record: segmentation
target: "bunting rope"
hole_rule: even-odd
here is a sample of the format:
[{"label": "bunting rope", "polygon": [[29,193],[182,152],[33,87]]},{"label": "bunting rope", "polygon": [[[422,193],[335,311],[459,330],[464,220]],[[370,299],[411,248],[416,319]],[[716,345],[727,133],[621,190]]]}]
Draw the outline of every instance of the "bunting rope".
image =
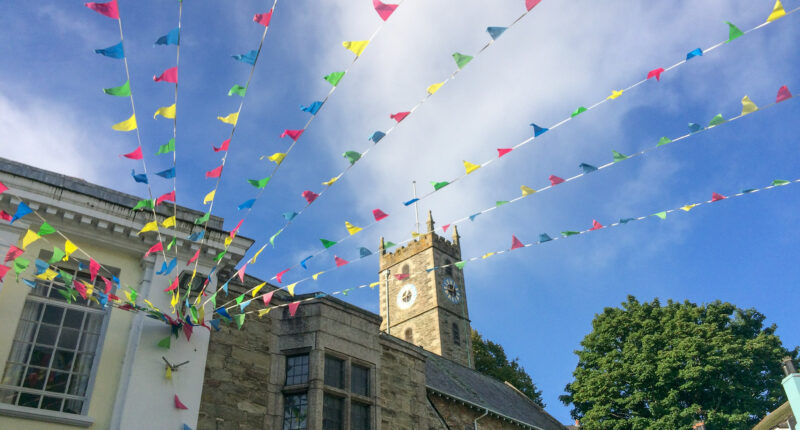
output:
[{"label": "bunting rope", "polygon": [[[665,220],[669,214],[681,211],[688,212],[694,208],[723,200],[727,200],[792,184],[800,183],[800,178],[791,180],[775,180],[769,185],[759,188],[742,190],[738,193],[729,196],[713,193],[711,199],[684,205],[652,214],[630,218],[623,218],[618,221],[605,226],[594,220],[591,228],[578,231],[562,231],[559,236],[552,237],[545,233],[540,234],[538,241],[534,242],[524,243],[512,235],[512,244],[510,248],[485,253],[481,256],[472,257],[458,262],[431,267],[408,274],[393,275],[399,280],[406,279],[411,276],[449,267],[463,268],[467,262],[484,260],[494,256],[505,254],[520,248],[528,248],[549,242],[585,234],[596,231],[620,226],[654,217]],[[290,303],[272,306],[268,305],[275,291],[263,294],[251,294],[252,298],[245,302],[244,297],[249,291],[244,293],[235,300],[237,304],[229,306],[229,302],[213,311],[221,316],[229,315],[228,310],[239,308],[241,313],[227,319],[237,318],[241,315],[256,314],[260,317],[267,314],[273,308],[288,306],[294,307],[295,311],[300,303],[326,296],[341,294],[346,295],[351,291],[368,287],[373,288],[380,285],[381,281],[380,281],[330,293],[321,293],[309,298]],[[247,311],[243,311],[252,301],[260,298],[267,303],[263,309]],[[293,288],[289,293],[294,297],[294,286],[301,281],[289,286]],[[241,324],[237,319],[237,323],[241,328]],[[214,293],[213,298],[218,293]]]},{"label": "bunting rope", "polygon": [[[178,73],[180,69],[179,61],[180,59],[180,38],[182,25],[182,8],[183,0],[178,0],[178,24],[177,28],[178,36],[178,40],[176,44],[176,64],[174,100],[174,105],[177,110],[178,96]],[[177,196],[177,154],[176,150],[177,144],[177,113],[173,119],[173,141],[175,145],[172,152],[173,164],[172,170],[173,178],[173,195]],[[173,216],[177,221],[177,197],[176,201],[173,205]],[[176,229],[170,244],[171,245],[177,241],[177,231]],[[175,245],[175,258],[178,258],[179,254],[178,247]]]}]

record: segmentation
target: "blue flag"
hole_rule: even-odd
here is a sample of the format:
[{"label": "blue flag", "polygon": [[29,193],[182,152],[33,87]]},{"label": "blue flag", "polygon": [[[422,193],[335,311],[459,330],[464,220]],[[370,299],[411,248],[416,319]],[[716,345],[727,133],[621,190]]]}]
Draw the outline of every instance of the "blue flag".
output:
[{"label": "blue flag", "polygon": [[307,269],[306,262],[312,258],[313,258],[313,256],[309,256],[305,258],[304,258],[300,263],[303,268],[306,269]]},{"label": "blue flag", "polygon": [[377,144],[386,134],[384,132],[380,131],[376,131],[370,136],[369,140],[371,140],[375,143]]},{"label": "blue flag", "polygon": [[179,45],[179,38],[180,34],[179,32],[179,28],[175,28],[165,35],[160,37],[155,43],[155,45]]},{"label": "blue flag", "polygon": [[230,315],[224,307],[222,307],[215,310],[219,315],[228,320],[231,321],[232,319]]},{"label": "blue flag", "polygon": [[297,214],[296,212],[286,212],[281,215],[288,221],[290,221],[293,219],[294,219]]},{"label": "blue flag", "polygon": [[542,243],[547,242],[552,240],[552,239],[548,234],[544,233],[543,233],[539,235],[539,243]]},{"label": "blue flag", "polygon": [[245,54],[236,55],[232,56],[233,58],[237,60],[251,65],[255,65],[257,54],[258,56],[258,51],[254,50],[251,50],[251,51]]},{"label": "blue flag", "polygon": [[106,48],[100,49],[96,49],[95,52],[97,53],[111,58],[120,59],[124,58],[124,53],[123,46],[122,42],[117,44]]},{"label": "blue flag", "polygon": [[148,180],[145,174],[136,174],[134,169],[131,169],[131,174],[136,183],[141,183],[148,184]]},{"label": "blue flag", "polygon": [[420,200],[418,199],[420,198],[416,198],[412,199],[403,203],[406,206],[408,206]]},{"label": "blue flag", "polygon": [[364,247],[360,247],[359,251],[360,253],[360,257],[363,258],[368,256],[372,254],[370,250]]},{"label": "blue flag", "polygon": [[488,27],[486,30],[489,34],[492,39],[495,40],[506,31],[507,27]]},{"label": "blue flag", "polygon": [[156,273],[158,275],[166,275],[170,273],[176,266],[177,262],[177,258],[173,258],[169,263],[165,262],[162,262],[162,266],[161,270]]},{"label": "blue flag", "polygon": [[204,230],[200,230],[188,236],[187,239],[195,242],[201,240],[204,236],[205,232]]},{"label": "blue flag", "polygon": [[539,127],[539,126],[533,123],[529,124],[534,128],[534,137],[537,137],[543,134],[549,130],[548,128]]},{"label": "blue flag", "polygon": [[307,112],[313,115],[316,115],[323,103],[322,101],[314,101],[313,103],[308,106],[300,106],[302,111]]},{"label": "blue flag", "polygon": [[249,199],[238,206],[237,209],[240,210],[248,208],[252,208],[253,205],[255,201],[255,199]]},{"label": "blue flag", "polygon": [[13,224],[13,222],[31,213],[32,213],[32,211],[24,202],[20,202],[17,208],[15,213],[12,218],[9,224]]},{"label": "blue flag", "polygon": [[595,166],[585,163],[581,163],[579,166],[585,175],[586,174],[599,170]]},{"label": "blue flag", "polygon": [[688,126],[690,133],[695,133],[701,130],[702,130],[703,127],[700,125],[696,123],[689,123]]},{"label": "blue flag", "polygon": [[176,172],[174,167],[160,172],[154,173],[157,175],[163,178],[168,179],[174,178],[176,176]]},{"label": "blue flag", "polygon": [[687,53],[686,59],[687,61],[695,57],[704,55],[703,54],[703,52],[701,48],[697,48]]},{"label": "blue flag", "polygon": [[481,215],[480,211],[479,213],[476,213],[469,216],[470,221],[474,221],[474,220],[477,216]]}]

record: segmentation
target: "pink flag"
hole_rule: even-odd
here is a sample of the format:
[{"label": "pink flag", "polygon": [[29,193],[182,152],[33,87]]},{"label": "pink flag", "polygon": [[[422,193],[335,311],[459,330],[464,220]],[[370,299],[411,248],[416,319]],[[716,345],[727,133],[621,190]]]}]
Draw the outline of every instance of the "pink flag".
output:
[{"label": "pink flag", "polygon": [[98,273],[100,268],[100,264],[91,258],[90,259],[89,265],[90,269],[90,278],[92,282],[94,282]]},{"label": "pink flag", "polygon": [[526,0],[526,9],[529,11],[533,8],[540,3],[541,0]]},{"label": "pink flag", "polygon": [[178,284],[179,280],[177,276],[172,282],[164,291],[166,292],[174,290],[178,287]]},{"label": "pink flag", "polygon": [[245,219],[241,219],[234,229],[230,232],[229,237],[234,238],[236,234],[236,233],[242,224],[244,220]]},{"label": "pink flag", "polygon": [[6,186],[1,182],[0,183],[0,194],[1,194],[7,190],[8,190],[8,187]]},{"label": "pink flag", "polygon": [[222,165],[219,166],[211,170],[206,172],[205,175],[208,178],[219,178],[221,175],[223,167]]},{"label": "pink flag", "polygon": [[245,263],[237,272],[237,274],[241,282],[244,282],[244,278],[245,272],[247,265],[247,263]]},{"label": "pink flag", "polygon": [[383,3],[379,0],[373,0],[373,4],[376,11],[379,15],[383,21],[386,21],[389,17],[395,10],[399,6],[396,4],[387,4]]},{"label": "pink flag", "polygon": [[74,289],[78,291],[82,298],[85,299],[87,298],[87,293],[86,286],[81,282],[77,280],[73,280],[73,285]]},{"label": "pink flag", "polygon": [[394,119],[397,123],[401,122],[404,119],[409,115],[410,115],[410,112],[398,112],[400,113],[392,114],[391,113],[390,118]]},{"label": "pink flag", "polygon": [[445,224],[447,225],[443,225],[442,230],[443,228],[443,232],[446,232],[447,230],[450,226],[450,224]]},{"label": "pink flag", "polygon": [[410,277],[410,275],[408,274],[395,274],[394,277],[398,280],[404,280]]},{"label": "pink flag", "polygon": [[294,317],[296,313],[300,303],[301,302],[298,301],[288,304],[288,309],[291,317]]},{"label": "pink flag", "polygon": [[549,180],[551,184],[551,186],[554,186],[562,183],[566,181],[564,179],[554,175],[550,175],[549,178]]},{"label": "pink flag", "polygon": [[310,204],[320,195],[308,190],[307,190],[302,193],[302,197],[303,197],[307,200],[308,204]]},{"label": "pink flag", "polygon": [[280,272],[276,275],[276,278],[279,283],[282,283],[282,276],[288,272],[289,270],[290,272],[290,268],[288,269],[286,269]]},{"label": "pink flag", "polygon": [[220,147],[213,147],[213,151],[216,152],[227,151],[229,147],[230,141],[232,139],[228,139],[224,141],[223,141]]},{"label": "pink flag", "polygon": [[274,291],[270,291],[270,292],[263,295],[262,298],[264,305],[264,306],[268,306],[271,301]]},{"label": "pink flag", "polygon": [[4,277],[10,269],[10,267],[0,265],[0,282],[2,282]]},{"label": "pink flag", "polygon": [[255,14],[253,20],[253,21],[266,27],[267,26],[269,25],[273,11],[271,10],[266,13],[260,14]]},{"label": "pink flag", "polygon": [[103,15],[113,19],[118,19],[119,17],[117,2],[116,0],[111,1],[106,3],[99,3],[93,2],[85,3],[85,6]]},{"label": "pink flag", "polygon": [[726,199],[727,197],[723,195],[713,192],[712,195],[711,202],[715,202],[721,200]]},{"label": "pink flag", "polygon": [[783,85],[779,90],[777,94],[776,101],[776,103],[778,103],[788,99],[792,97],[792,95],[786,85]]},{"label": "pink flag", "polygon": [[0,210],[0,219],[2,219],[6,221],[11,221],[13,218],[13,216],[3,210]]},{"label": "pink flag", "polygon": [[112,287],[112,285],[111,281],[106,278],[102,276],[101,277],[101,278],[105,285],[105,289],[104,291],[107,296],[110,292]]},{"label": "pink flag", "polygon": [[288,129],[283,131],[280,136],[282,138],[288,136],[294,141],[296,142],[300,137],[303,133],[305,131],[301,129],[299,130],[288,130]]},{"label": "pink flag", "polygon": [[659,81],[660,81],[660,74],[664,72],[664,68],[658,68],[648,72],[646,80],[647,79],[654,77]]},{"label": "pink flag", "polygon": [[507,154],[512,151],[512,148],[499,148],[497,149],[498,153],[498,158],[503,156]]},{"label": "pink flag", "polygon": [[[190,338],[193,332],[193,328],[190,324],[184,323],[182,326],[184,334],[187,339],[187,341],[191,339]],[[185,405],[183,408],[186,409]],[[176,407],[178,407],[177,404]],[[177,395],[176,398],[177,400]]]},{"label": "pink flag", "polygon": [[590,231],[597,230],[604,228],[604,227],[602,224],[595,220],[593,220],[592,227],[590,230]]},{"label": "pink flag", "polygon": [[178,83],[178,67],[173,67],[168,69],[167,69],[159,76],[153,76],[153,81],[158,82]]},{"label": "pink flag", "polygon": [[24,253],[24,250],[21,249],[13,245],[11,245],[5,257],[4,262],[8,262],[15,259]]},{"label": "pink flag", "polygon": [[163,245],[160,241],[149,248],[147,252],[144,254],[143,258],[146,258],[154,252],[163,251]]},{"label": "pink flag", "polygon": [[337,267],[340,267],[349,263],[345,260],[335,255],[334,257],[335,259],[335,263]]},{"label": "pink flag", "polygon": [[375,219],[375,221],[380,221],[385,218],[388,217],[388,214],[384,213],[383,211],[379,209],[376,209],[372,211]]},{"label": "pink flag", "polygon": [[187,266],[194,262],[199,258],[200,252],[202,250],[198,249],[192,258],[187,262]]},{"label": "pink flag", "polygon": [[132,152],[125,154],[123,154],[124,157],[135,160],[141,160],[143,157],[142,150],[141,146]]},{"label": "pink flag", "polygon": [[524,247],[524,245],[516,236],[512,235],[512,241],[511,250],[512,250]]},{"label": "pink flag", "polygon": [[156,203],[154,204],[158,205],[165,201],[170,201],[175,202],[175,191],[172,191],[172,192],[164,194],[156,199]]},{"label": "pink flag", "polygon": [[[181,409],[186,410],[189,408],[188,407],[184,405],[176,394],[174,397],[174,405],[176,409]],[[184,326],[188,325],[189,324],[184,324]]]}]

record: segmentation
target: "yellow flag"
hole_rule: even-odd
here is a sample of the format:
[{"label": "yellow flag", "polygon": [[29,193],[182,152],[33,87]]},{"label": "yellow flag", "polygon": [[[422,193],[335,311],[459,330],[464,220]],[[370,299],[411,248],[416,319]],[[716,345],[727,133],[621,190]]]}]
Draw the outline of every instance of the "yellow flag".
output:
[{"label": "yellow flag", "polygon": [[203,203],[206,204],[213,201],[214,199],[215,194],[216,190],[213,190],[207,194],[204,198]]},{"label": "yellow flag", "polygon": [[226,236],[224,240],[224,243],[226,248],[229,247],[233,240],[233,238],[229,236]]},{"label": "yellow flag", "polygon": [[319,276],[320,275],[324,273],[324,271],[320,272],[319,272],[313,275],[312,276],[313,280],[317,280]]},{"label": "yellow flag", "polygon": [[168,365],[166,366],[165,375],[165,379],[170,380],[172,379],[172,371],[170,366]]},{"label": "yellow flag", "polygon": [[494,255],[496,253],[494,252],[490,252],[488,253],[483,255],[482,258],[483,259],[489,258],[490,257]]},{"label": "yellow flag", "polygon": [[421,235],[417,232],[412,231],[411,233],[412,237],[413,238],[415,239],[419,237]]},{"label": "yellow flag", "polygon": [[481,165],[474,164],[464,160],[462,160],[465,168],[466,174],[469,174],[473,172],[481,167]]},{"label": "yellow flag", "polygon": [[687,212],[688,212],[693,208],[697,206],[697,204],[688,204],[690,205],[686,205],[680,208],[681,209]]},{"label": "yellow flag", "polygon": [[176,115],[176,105],[175,104],[165,107],[161,107],[157,109],[153,116],[154,120],[159,114],[165,118],[170,119],[174,119]]},{"label": "yellow flag", "polygon": [[757,110],[758,110],[758,108],[756,104],[751,100],[749,98],[746,94],[741,101],[742,105],[742,111],[741,115],[745,115],[753,112]]},{"label": "yellow flag", "polygon": [[341,176],[341,174],[337,176],[332,178],[328,181],[322,183],[322,185],[329,186],[335,183]]},{"label": "yellow flag", "polygon": [[286,154],[284,153],[275,153],[268,157],[270,161],[274,162],[278,165],[280,165],[283,160],[286,156]]},{"label": "yellow flag", "polygon": [[144,225],[144,226],[137,234],[137,235],[143,233],[143,232],[156,231],[158,230],[158,225],[157,221],[153,221]]},{"label": "yellow flag", "polygon": [[264,282],[253,288],[251,297],[255,297],[258,293],[266,284],[266,282]]},{"label": "yellow flag", "polygon": [[171,302],[170,304],[173,309],[173,311],[175,307],[179,301],[179,294],[176,289],[172,296]]},{"label": "yellow flag", "polygon": [[350,223],[351,222],[346,221],[345,223],[346,227],[347,230],[350,235],[353,235],[363,230],[363,228],[357,227]]},{"label": "yellow flag", "polygon": [[780,0],[776,0],[773,10],[767,19],[767,22],[771,22],[780,18],[786,15],[786,13],[782,4]]},{"label": "yellow flag", "polygon": [[432,95],[436,93],[440,88],[442,86],[446,83],[444,82],[439,82],[441,83],[436,83],[429,86],[427,89],[428,94]]},{"label": "yellow flag", "polygon": [[271,308],[267,308],[258,311],[258,317],[260,318],[265,315],[266,315],[270,312]]},{"label": "yellow flag", "polygon": [[132,297],[130,292],[128,291],[124,291],[124,293],[127,298],[129,302],[134,303],[136,303],[135,302]]},{"label": "yellow flag", "polygon": [[265,244],[256,252],[250,260],[250,263],[256,263],[256,260],[257,258],[264,249],[266,246],[266,244]]},{"label": "yellow flag", "polygon": [[135,114],[128,119],[119,123],[112,125],[112,129],[119,131],[132,131],[137,129],[137,124]]},{"label": "yellow flag", "polygon": [[297,282],[287,286],[286,288],[290,295],[293,296],[294,296],[294,290],[297,284]]},{"label": "yellow flag", "polygon": [[78,247],[73,243],[69,240],[66,240],[64,248],[65,252],[65,255],[63,259],[62,257],[62,261],[68,261],[70,255],[76,251],[77,251]]},{"label": "yellow flag", "polygon": [[174,216],[167,218],[162,222],[162,227],[166,228],[173,227],[176,225],[176,217]]},{"label": "yellow flag", "polygon": [[374,282],[368,285],[372,289],[376,286],[380,285],[380,281],[376,282]]},{"label": "yellow flag", "polygon": [[356,56],[360,56],[364,49],[365,49],[369,42],[368,40],[363,40],[361,41],[346,41],[342,43],[345,48],[353,52]]},{"label": "yellow flag", "polygon": [[25,250],[27,246],[39,239],[40,237],[37,233],[29,229],[26,233],[22,240],[22,249]]},{"label": "yellow flag", "polygon": [[232,125],[236,125],[238,118],[239,112],[235,112],[230,114],[225,117],[222,117],[218,116],[217,119],[224,123],[230,124]]},{"label": "yellow flag", "polygon": [[150,307],[157,311],[159,311],[159,309],[155,306],[147,299],[142,300]]},{"label": "yellow flag", "polygon": [[59,274],[59,273],[49,268],[45,270],[45,272],[36,276],[37,278],[49,281],[55,279]]},{"label": "yellow flag", "polygon": [[615,91],[617,90],[612,90],[612,94],[606,98],[609,99],[615,99],[619,97],[623,94],[623,90]]},{"label": "yellow flag", "polygon": [[527,196],[536,192],[537,191],[533,189],[524,185],[521,186],[522,196]]}]

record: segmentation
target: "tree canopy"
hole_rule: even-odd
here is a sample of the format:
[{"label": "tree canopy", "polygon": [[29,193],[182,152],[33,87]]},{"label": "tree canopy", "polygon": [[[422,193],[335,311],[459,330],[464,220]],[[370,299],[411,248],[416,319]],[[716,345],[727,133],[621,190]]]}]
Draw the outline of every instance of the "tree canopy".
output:
[{"label": "tree canopy", "polygon": [[476,370],[493,378],[510,383],[534,402],[544,408],[545,406],[541,397],[542,392],[537,389],[530,376],[518,362],[518,358],[509,361],[502,346],[482,337],[477,331],[472,330],[472,346]]},{"label": "tree canopy", "polygon": [[593,330],[581,342],[582,349],[576,351],[579,361],[573,375],[575,380],[565,386],[566,394],[559,397],[563,403],[574,405],[571,413],[587,430],[690,429],[695,421],[704,420],[708,430],[749,429],[762,417],[785,401],[780,381],[784,378],[779,361],[786,356],[797,357],[797,349],[788,351],[775,334],[775,325],[764,327],[765,316],[753,309],[741,309],[731,304],[718,301],[701,306],[688,302],[678,303],[670,301],[663,307],[657,298],[650,303],[641,303],[630,295],[620,308],[607,308],[593,319]]}]

